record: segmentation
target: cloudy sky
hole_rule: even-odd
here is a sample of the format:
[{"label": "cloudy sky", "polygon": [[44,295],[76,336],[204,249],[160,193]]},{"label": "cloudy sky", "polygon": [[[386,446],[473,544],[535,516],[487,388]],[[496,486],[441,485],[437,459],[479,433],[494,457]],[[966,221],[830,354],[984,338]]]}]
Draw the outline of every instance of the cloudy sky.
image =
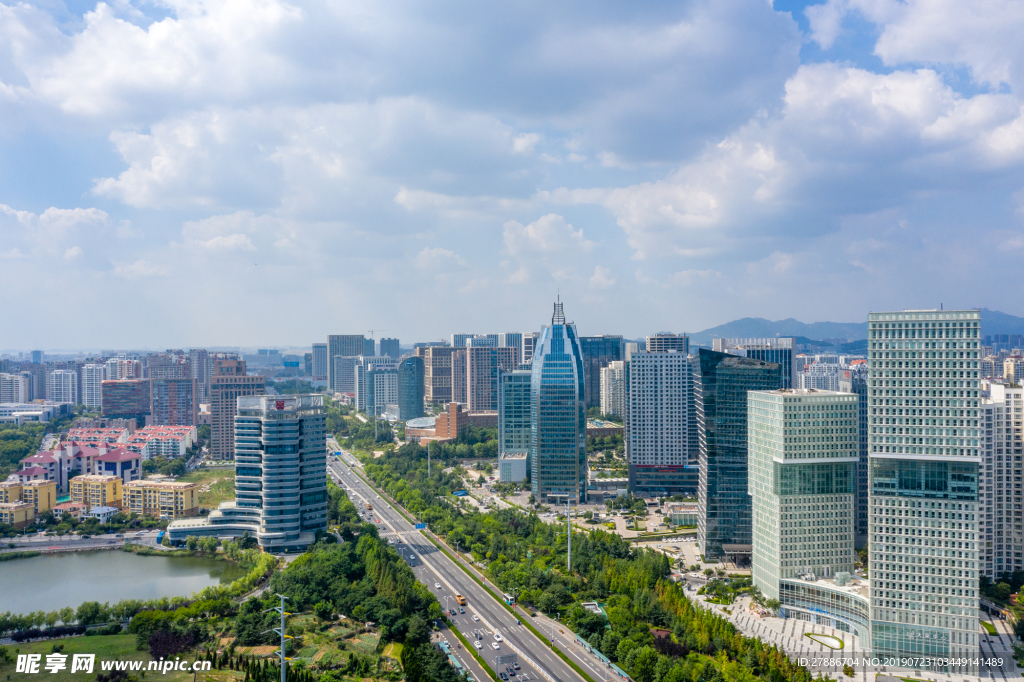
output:
[{"label": "cloudy sky", "polygon": [[192,0],[0,0],[0,269],[5,287],[0,349],[306,344],[332,333],[377,332],[407,341],[442,338],[454,331],[534,330],[546,321],[558,291],[582,334],[695,331],[743,316],[856,322],[873,309],[978,305],[1024,315],[1019,282],[1024,240],[1024,4],[1010,0],[905,0],[599,2]]}]

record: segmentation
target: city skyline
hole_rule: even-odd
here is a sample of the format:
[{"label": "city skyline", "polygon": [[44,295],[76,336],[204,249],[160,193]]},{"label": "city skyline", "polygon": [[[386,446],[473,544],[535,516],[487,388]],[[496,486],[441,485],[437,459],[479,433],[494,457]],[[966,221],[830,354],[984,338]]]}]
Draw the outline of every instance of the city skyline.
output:
[{"label": "city skyline", "polygon": [[[696,329],[755,312],[770,318],[832,318],[838,302],[855,321],[878,309],[988,306],[1015,310],[1012,290],[990,286],[994,272],[1015,266],[1024,248],[1019,189],[1024,184],[1018,15],[1007,5],[972,8],[956,4],[846,1],[753,3],[699,1],[643,6],[481,8],[464,14],[454,4],[374,6],[356,14],[316,1],[300,6],[269,0],[265,12],[239,14],[236,5],[184,1],[167,7],[144,3],[41,6],[6,4],[0,55],[0,129],[0,262],[9,278],[8,312],[32,325],[3,326],[0,347],[38,347],[63,336],[59,317],[33,314],[55,303],[78,311],[116,299],[135,321],[118,331],[125,346],[218,346],[246,337],[261,345],[293,344],[321,336],[324,317],[367,330],[379,324],[379,307],[405,301],[406,336],[428,338],[458,327],[484,328],[497,308],[513,328],[527,328],[557,291],[572,304],[581,333],[638,336],[685,322]],[[101,347],[114,341],[100,324],[76,330],[76,344]],[[178,301],[233,300],[232,307],[165,305],[170,290]],[[278,322],[268,331],[248,310],[273,308]],[[619,311],[621,330],[598,324],[611,308]]]}]

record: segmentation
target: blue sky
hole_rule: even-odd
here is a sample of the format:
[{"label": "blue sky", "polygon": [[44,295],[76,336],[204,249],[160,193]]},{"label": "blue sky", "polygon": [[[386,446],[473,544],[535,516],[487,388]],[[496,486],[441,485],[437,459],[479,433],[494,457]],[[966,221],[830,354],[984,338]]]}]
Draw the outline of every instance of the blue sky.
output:
[{"label": "blue sky", "polygon": [[0,267],[7,287],[0,349],[307,344],[333,334],[384,328],[404,341],[437,339],[456,331],[532,330],[546,322],[556,293],[583,334],[695,331],[743,316],[861,321],[869,310],[966,305],[1024,314],[1014,282],[1024,249],[1024,5],[1007,1],[831,0],[824,2],[528,2],[499,6],[463,1],[118,0],[108,3],[47,1],[0,4]]}]

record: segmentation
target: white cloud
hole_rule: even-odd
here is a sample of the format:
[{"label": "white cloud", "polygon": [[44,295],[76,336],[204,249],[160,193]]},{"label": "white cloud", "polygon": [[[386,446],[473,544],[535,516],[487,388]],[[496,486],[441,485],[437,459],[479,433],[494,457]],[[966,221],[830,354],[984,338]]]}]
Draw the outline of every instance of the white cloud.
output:
[{"label": "white cloud", "polygon": [[140,259],[132,263],[121,263],[115,264],[114,270],[114,274],[120,277],[131,280],[166,276],[170,273],[165,266],[158,265],[144,259]]},{"label": "white cloud", "polygon": [[64,259],[70,261],[76,259],[82,255],[82,250],[79,246],[75,246],[66,250],[64,254]]},{"label": "white cloud", "polygon": [[611,288],[616,283],[616,278],[610,269],[602,266],[596,266],[593,275],[590,279],[590,288],[602,290]]},{"label": "white cloud", "polygon": [[512,255],[517,257],[535,254],[549,254],[571,256],[576,252],[589,252],[595,244],[585,238],[582,229],[576,230],[560,215],[551,213],[543,216],[536,221],[525,226],[516,221],[507,221],[503,227],[503,239],[506,250]]},{"label": "white cloud", "polygon": [[444,271],[456,267],[465,267],[466,261],[457,254],[450,250],[438,247],[425,247],[413,259],[415,266],[423,270]]}]

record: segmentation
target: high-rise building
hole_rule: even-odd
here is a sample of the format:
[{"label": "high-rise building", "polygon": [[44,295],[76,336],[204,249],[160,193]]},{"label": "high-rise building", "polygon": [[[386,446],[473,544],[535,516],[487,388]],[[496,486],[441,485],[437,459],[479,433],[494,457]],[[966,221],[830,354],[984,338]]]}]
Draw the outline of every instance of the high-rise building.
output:
[{"label": "high-rise building", "polygon": [[870,650],[870,625],[867,589],[853,576],[856,468],[859,461],[858,396],[846,393],[786,389],[748,392],[749,492],[752,502],[752,578],[765,597],[781,601],[780,613],[858,635],[862,649]]},{"label": "high-rise building", "polygon": [[452,355],[451,370],[452,402],[463,404],[468,404],[468,363],[467,348],[457,348]]},{"label": "high-rise building", "polygon": [[697,468],[686,466],[690,463],[689,442],[690,411],[694,407],[686,399],[691,393],[691,365],[685,352],[670,349],[662,352],[639,352],[632,355],[627,374],[628,408],[625,424],[625,442],[630,491],[641,496],[694,495],[697,491]]},{"label": "high-rise building", "polygon": [[766,361],[779,364],[783,367],[783,388],[797,388],[797,376],[796,355],[794,345],[795,339],[787,337],[775,337],[775,338],[713,339],[713,350]]},{"label": "high-rise building", "polygon": [[209,352],[205,349],[190,349],[188,352],[188,360],[191,372],[191,378],[196,379],[196,399],[198,403],[209,403],[209,379],[212,373],[213,359]]},{"label": "high-rise building", "polygon": [[376,354],[375,341],[372,337],[364,340],[364,356],[375,356]]},{"label": "high-rise building", "polygon": [[473,338],[476,334],[466,333],[455,333],[451,335],[451,347],[456,348],[464,348],[468,339]]},{"label": "high-rise building", "polygon": [[360,381],[365,382],[366,391],[361,408],[369,415],[384,416],[387,405],[397,405],[399,401],[398,372],[397,368],[393,366],[375,365],[370,365],[365,372],[360,374]]},{"label": "high-rise building", "polygon": [[332,360],[328,367],[329,371],[328,384],[333,390],[338,391],[337,384],[334,373],[334,363],[333,359],[337,356],[352,357],[357,357],[365,354],[365,337],[362,335],[330,335],[328,338],[328,357]]},{"label": "high-rise building", "polygon": [[600,382],[601,392],[601,411],[604,415],[617,417],[621,419],[625,418],[627,414],[628,396],[626,381],[626,363],[622,361],[613,361],[606,367],[602,369]]},{"label": "high-rise building", "polygon": [[532,490],[537,502],[542,504],[577,503],[586,502],[586,409],[584,401],[584,375],[582,355],[575,325],[565,321],[562,302],[556,302],[551,324],[542,328],[531,370],[531,432],[530,459]]},{"label": "high-rise building", "polygon": [[492,348],[497,346],[497,335],[475,335],[472,337],[465,340],[465,347],[475,347],[477,348],[488,347]]},{"label": "high-rise building", "polygon": [[697,355],[694,397],[697,411],[699,440],[698,537],[704,555],[710,559],[730,558],[738,563],[748,561],[751,551],[751,510],[747,479],[747,391],[781,389],[783,369],[779,364],[700,348]]},{"label": "high-rise building", "polygon": [[508,372],[518,369],[519,348],[511,347],[487,347],[469,346],[464,351],[466,358],[466,402],[470,411],[494,411],[498,409],[498,374],[503,371]]},{"label": "high-rise building", "polygon": [[328,365],[329,361],[328,348],[326,343],[314,343],[312,346],[312,378],[317,381],[328,381],[329,369]]},{"label": "high-rise building", "polygon": [[82,385],[83,393],[81,403],[88,407],[95,408],[102,408],[102,383],[107,377],[105,364],[93,363],[89,363],[82,366]]},{"label": "high-rise building", "polygon": [[190,378],[156,378],[151,380],[152,408],[151,406],[152,424],[156,425],[179,426],[189,426],[197,424],[198,404],[196,397],[197,389],[197,380]]},{"label": "high-rise building", "polygon": [[461,350],[450,346],[432,346],[430,347],[416,347],[415,352],[416,356],[422,358],[424,363],[424,379],[425,401],[430,404],[443,405],[453,402],[452,385],[452,357]]},{"label": "high-rise building", "polygon": [[388,356],[396,360],[401,356],[399,339],[395,338],[382,338],[379,343],[381,356]]},{"label": "high-rise building", "polygon": [[143,378],[143,370],[142,363],[138,360],[133,358],[129,358],[124,354],[120,354],[119,356],[108,359],[106,363],[107,367],[107,380],[138,379]]},{"label": "high-rise building", "polygon": [[872,646],[874,655],[954,657],[976,658],[979,651],[979,490],[979,347],[980,311],[908,310],[868,314],[869,478],[869,534],[871,590]]},{"label": "high-rise building", "polygon": [[331,363],[333,382],[329,386],[334,392],[354,395],[356,390],[356,371],[360,356],[335,356],[331,358]]},{"label": "high-rise building", "polygon": [[641,344],[637,342],[624,342],[624,361],[629,362],[631,358],[632,354],[639,352],[641,350],[640,346]]},{"label": "high-rise building", "polygon": [[58,369],[52,371],[47,374],[47,399],[54,402],[76,404],[79,402],[78,397],[78,372],[70,370],[63,370]]},{"label": "high-rise building", "polygon": [[200,537],[239,537],[248,532],[265,552],[302,551],[314,542],[318,531],[326,530],[327,523],[326,460],[326,435],[325,414],[322,395],[283,395],[279,396],[245,396],[236,398],[232,450],[235,454],[235,501],[225,503],[203,519],[181,519],[170,522],[166,531],[172,544],[182,544],[189,535]]},{"label": "high-rise building", "polygon": [[32,364],[43,364],[44,355],[43,351],[39,350],[34,350],[31,352]]},{"label": "high-rise building", "polygon": [[856,494],[855,500],[856,512],[854,521],[855,535],[855,547],[859,549],[867,547],[868,511],[868,427],[867,364],[862,360],[846,368],[839,380],[839,391],[845,393],[855,393],[858,397],[858,409],[859,413],[858,434],[859,439]]},{"label": "high-rise building", "polygon": [[235,456],[234,421],[238,397],[261,396],[266,392],[266,378],[258,375],[252,376],[246,375],[246,360],[219,359],[214,362],[214,373],[211,377],[211,436],[209,449],[211,458],[215,460],[228,461],[233,460]]},{"label": "high-rise building", "polygon": [[2,373],[0,376],[0,403],[25,403],[29,402],[29,378],[19,374],[14,374]]},{"label": "high-rise building", "polygon": [[403,421],[424,417],[424,363],[422,358],[414,356],[402,359],[398,366],[398,395],[399,419]]},{"label": "high-rise building", "polygon": [[1015,384],[992,383],[990,387],[989,398],[982,400],[980,408],[982,435],[979,439],[981,454],[979,497],[979,537],[981,573],[996,582],[1024,569],[1024,538],[1021,529],[1024,494],[1018,481],[1024,474],[1024,436],[1019,425],[1024,404],[1024,389]]},{"label": "high-rise building", "polygon": [[522,357],[521,364],[525,366],[530,366],[534,356],[536,347],[540,334],[537,332],[528,332],[523,334],[522,339]]},{"label": "high-rise building", "polygon": [[139,428],[144,427],[150,416],[151,402],[151,392],[150,379],[135,379],[109,380],[102,381],[101,390],[102,417],[116,419],[134,419]]},{"label": "high-rise building", "polygon": [[518,332],[507,332],[497,334],[497,347],[509,347],[516,348],[518,351],[516,362],[516,370],[523,361],[522,359],[523,353],[523,334]]},{"label": "high-rise building", "polygon": [[600,386],[601,370],[611,362],[623,360],[623,336],[617,336],[603,335],[601,336],[585,336],[580,338],[580,345],[584,366],[585,388],[585,402],[587,409],[600,406],[601,393]]},{"label": "high-rise building", "polygon": [[660,332],[652,336],[646,337],[646,352],[666,352],[672,350],[685,355],[689,353],[689,337],[685,334],[680,335],[669,332]]},{"label": "high-rise building", "polygon": [[[357,359],[354,376],[354,404],[357,410],[372,414],[375,405],[379,408],[377,414],[383,415],[384,411],[383,406],[387,404],[397,404],[397,377],[393,377],[395,381],[393,385],[389,383],[389,388],[384,388],[375,395],[371,395],[375,389],[371,385],[371,380],[365,375],[373,369],[384,370],[397,370],[397,362],[389,357],[371,356],[362,356]],[[375,381],[383,380],[378,377]],[[389,401],[387,397],[394,398]],[[384,381],[390,382],[391,378]]]},{"label": "high-rise building", "polygon": [[1008,381],[1014,383],[1021,383],[1024,379],[1024,357],[1014,355],[1006,358],[1003,362],[1003,366],[1002,377]]},{"label": "high-rise building", "polygon": [[529,456],[531,437],[531,402],[530,395],[532,372],[524,369],[499,373],[498,427],[499,463],[499,478],[501,482],[522,482],[526,480],[529,469]]}]

